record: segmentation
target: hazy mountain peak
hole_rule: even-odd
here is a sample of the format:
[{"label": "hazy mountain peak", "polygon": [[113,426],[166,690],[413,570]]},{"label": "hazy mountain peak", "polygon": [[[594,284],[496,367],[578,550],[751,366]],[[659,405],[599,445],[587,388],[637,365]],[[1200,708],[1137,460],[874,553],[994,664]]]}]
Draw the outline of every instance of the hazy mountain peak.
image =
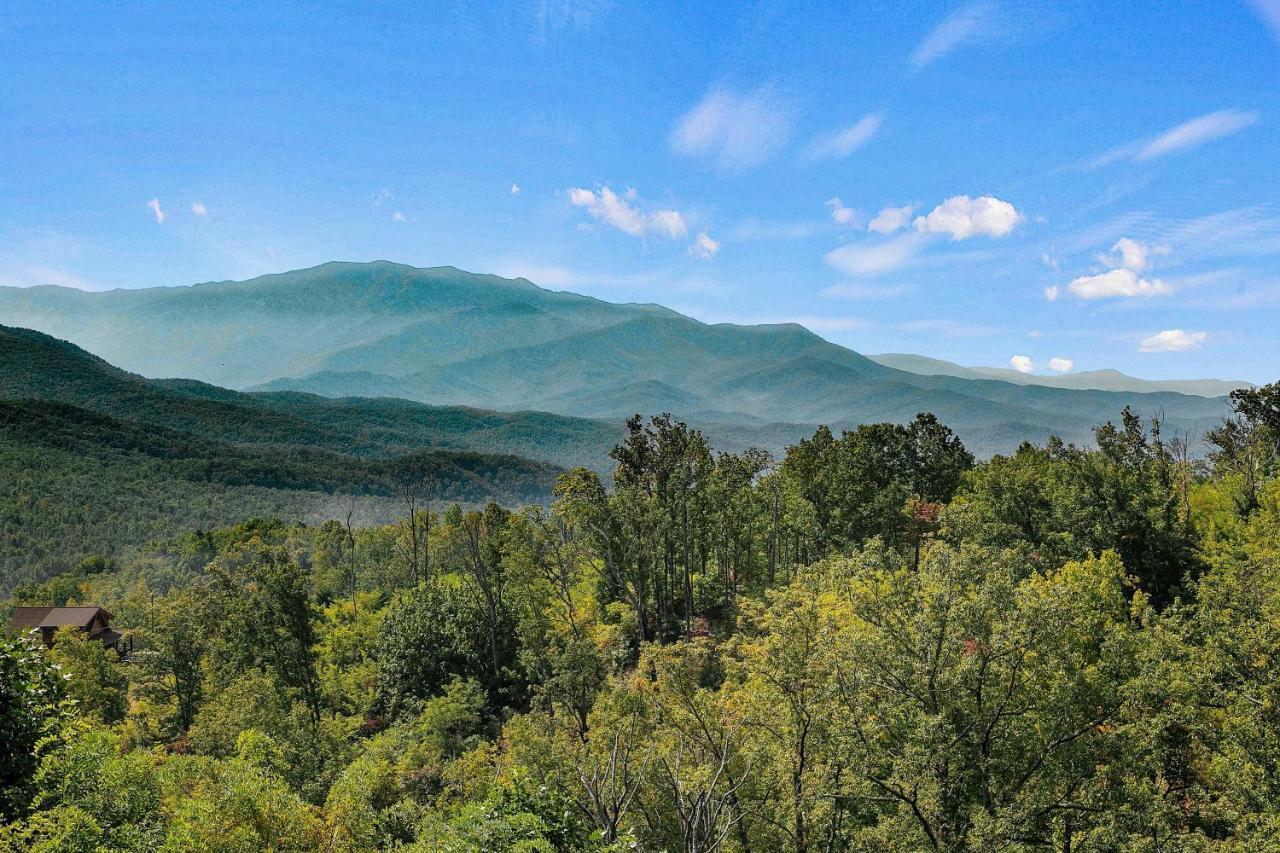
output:
[{"label": "hazy mountain peak", "polygon": [[[1044,440],[1053,431],[1070,440],[1087,441],[1093,425],[1116,416],[1126,403],[1143,412],[1162,410],[1173,428],[1197,433],[1225,412],[1225,402],[1166,393],[1146,398],[1142,392],[1185,390],[1112,374],[1034,377],[901,354],[869,358],[825,340],[799,324],[706,324],[660,306],[623,304],[541,288],[526,279],[508,279],[445,267],[420,268],[384,261],[335,262],[240,282],[100,293],[0,289],[0,318],[75,342],[111,363],[144,376],[181,376],[227,387],[302,390],[333,396],[399,396],[426,403],[614,418],[656,410],[723,425],[782,423],[850,427],[867,420],[906,421],[921,411],[936,410],[979,452],[1010,449],[1023,439]],[[1105,390],[1072,390],[1072,381]]]}]

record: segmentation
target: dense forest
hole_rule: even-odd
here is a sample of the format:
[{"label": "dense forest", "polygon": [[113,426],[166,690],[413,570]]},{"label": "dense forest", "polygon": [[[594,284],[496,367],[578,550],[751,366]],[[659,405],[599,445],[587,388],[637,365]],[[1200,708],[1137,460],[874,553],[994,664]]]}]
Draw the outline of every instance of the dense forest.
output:
[{"label": "dense forest", "polygon": [[[559,474],[549,504],[438,507],[413,488],[385,481],[391,523],[302,525],[262,519],[151,538],[123,556],[93,555],[51,578],[29,577],[10,604],[103,604],[131,642],[125,658],[66,628],[47,651],[30,636],[0,640],[0,850],[863,851],[1280,850],[1280,384],[1233,392],[1231,415],[1205,436],[1206,453],[1126,410],[1096,429],[1092,447],[1051,440],[981,462],[932,414],[835,433],[822,427],[775,459],[764,451],[716,452],[700,432],[669,416],[630,419],[607,478],[584,466]],[[154,430],[135,437],[139,446],[165,438]]]}]

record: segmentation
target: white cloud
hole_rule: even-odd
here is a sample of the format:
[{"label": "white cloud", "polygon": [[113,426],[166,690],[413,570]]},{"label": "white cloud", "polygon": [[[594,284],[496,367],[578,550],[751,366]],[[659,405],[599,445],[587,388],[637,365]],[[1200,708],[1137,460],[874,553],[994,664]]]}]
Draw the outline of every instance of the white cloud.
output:
[{"label": "white cloud", "polygon": [[[1119,266],[1137,272],[1141,272],[1146,268],[1149,254],[1153,254],[1153,247],[1127,237],[1122,237],[1113,246],[1111,251],[1119,254],[1118,258],[1107,259],[1111,266]],[[1155,247],[1155,253],[1167,253],[1167,249]]]},{"label": "white cloud", "polygon": [[1051,285],[1044,289],[1044,295],[1047,301],[1052,302],[1056,301],[1060,296],[1060,291],[1059,287],[1055,285]]},{"label": "white cloud", "polygon": [[1255,123],[1260,116],[1256,111],[1223,110],[1193,119],[1165,132],[1144,146],[1135,157],[1135,161],[1145,161],[1199,146],[1207,142],[1231,135]]},{"label": "white cloud", "polygon": [[[1167,283],[1157,278],[1143,278],[1139,275],[1147,268],[1151,257],[1168,253],[1169,249],[1165,246],[1155,246],[1125,237],[1118,240],[1111,249],[1112,254],[1100,256],[1100,260],[1113,268],[1102,273],[1077,277],[1067,285],[1067,289],[1080,299],[1092,300],[1116,297],[1147,297],[1170,294],[1173,290]],[[1056,298],[1059,289],[1055,286],[1050,289],[1055,293],[1050,302]]]},{"label": "white cloud", "polygon": [[868,114],[852,125],[829,132],[818,137],[806,148],[806,157],[812,160],[840,159],[848,156],[871,139],[878,131],[882,123],[882,117],[877,114]]},{"label": "white cloud", "polygon": [[154,216],[157,223],[163,223],[165,220],[167,215],[162,209],[158,198],[154,198],[147,203],[148,208],[152,210]]},{"label": "white cloud", "polygon": [[868,230],[879,234],[890,234],[904,227],[910,222],[910,218],[915,209],[913,205],[898,207],[885,207],[868,224]]},{"label": "white cloud", "polygon": [[1074,367],[1074,363],[1071,359],[1060,357],[1054,357],[1049,360],[1049,366],[1051,370],[1060,373],[1069,373]]},{"label": "white cloud", "polygon": [[208,217],[208,211],[206,207],[202,202],[196,201],[191,204],[190,209],[193,214],[199,217]]},{"label": "white cloud", "polygon": [[930,32],[911,54],[909,62],[912,69],[918,70],[934,62],[962,45],[982,40],[986,34],[986,25],[994,8],[994,2],[971,2],[957,9]]},{"label": "white cloud", "polygon": [[405,222],[406,218],[404,214],[400,211],[396,211],[392,213],[391,219],[396,222]]},{"label": "white cloud", "polygon": [[520,194],[521,189],[517,183],[512,183],[510,190],[510,194],[514,196]]},{"label": "white cloud", "polygon": [[963,240],[978,235],[983,235],[998,238],[1009,234],[1024,218],[1011,203],[989,196],[974,198],[965,195],[950,197],[926,216],[917,217],[914,222],[915,230],[925,233],[945,233],[950,235],[953,241]]},{"label": "white cloud", "polygon": [[705,260],[709,260],[717,254],[720,249],[720,242],[712,238],[705,232],[700,232],[693,243],[689,246],[688,253]]},{"label": "white cloud", "polygon": [[681,214],[676,210],[663,209],[643,214],[635,203],[637,199],[634,189],[620,197],[604,185],[598,193],[579,187],[573,187],[568,190],[569,199],[572,206],[584,208],[592,217],[632,236],[641,237],[654,233],[674,239],[683,238],[687,232],[687,227]]},{"label": "white cloud", "polygon": [[902,266],[911,260],[921,246],[921,238],[914,234],[907,234],[887,241],[873,244],[854,244],[839,247],[827,253],[823,258],[829,266],[847,275],[856,277],[874,275],[890,271]]},{"label": "white cloud", "polygon": [[1248,0],[1249,4],[1253,7],[1256,13],[1269,28],[1278,43],[1280,40],[1280,0]]},{"label": "white cloud", "polygon": [[1198,147],[1206,143],[1232,135],[1256,123],[1260,117],[1259,112],[1228,109],[1202,115],[1180,124],[1152,138],[1138,140],[1112,150],[1087,163],[1087,168],[1095,168],[1120,161],[1145,162]]},{"label": "white cloud", "polygon": [[1015,370],[1022,373],[1027,374],[1031,373],[1034,369],[1034,362],[1029,356],[1023,355],[1014,355],[1009,359],[1010,366]]},{"label": "white cloud", "polygon": [[1160,279],[1142,279],[1132,270],[1124,268],[1117,268],[1095,275],[1081,276],[1071,281],[1067,286],[1069,291],[1080,299],[1092,300],[1116,297],[1147,297],[1170,294],[1173,289]]},{"label": "white cloud", "polygon": [[830,216],[833,222],[842,225],[849,225],[853,224],[856,218],[856,210],[845,206],[839,197],[832,197],[824,203],[830,210]]},{"label": "white cloud", "polygon": [[793,121],[791,110],[771,86],[765,86],[748,93],[738,94],[719,87],[712,88],[703,99],[679,120],[670,135],[670,145],[673,151],[684,156],[709,160],[718,168],[725,171],[740,171],[760,165],[784,145],[791,135]]},{"label": "white cloud", "polygon": [[1162,331],[1141,340],[1140,351],[1149,353],[1162,352],[1176,352],[1192,350],[1200,348],[1208,339],[1208,333],[1203,331],[1184,331],[1180,329]]}]

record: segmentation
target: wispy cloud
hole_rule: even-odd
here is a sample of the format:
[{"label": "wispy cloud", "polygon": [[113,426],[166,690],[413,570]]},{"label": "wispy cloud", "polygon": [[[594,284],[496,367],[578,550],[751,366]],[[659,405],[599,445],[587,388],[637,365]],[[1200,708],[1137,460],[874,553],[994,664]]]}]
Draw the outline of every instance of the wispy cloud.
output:
[{"label": "wispy cloud", "polygon": [[516,195],[520,194],[521,190],[520,186],[516,183],[512,183],[510,189],[510,195]]},{"label": "wispy cloud", "polygon": [[970,2],[954,11],[931,31],[912,53],[909,59],[910,68],[917,71],[940,59],[963,45],[980,42],[987,37],[989,25],[995,10],[995,2]]},{"label": "wispy cloud", "polygon": [[748,218],[737,224],[731,233],[735,240],[746,241],[795,240],[806,239],[823,232],[829,231],[831,226],[827,223],[815,220],[762,220],[754,218]]},{"label": "wispy cloud", "polygon": [[872,276],[898,269],[912,260],[924,242],[921,236],[911,233],[884,242],[851,244],[829,251],[824,257],[826,264],[844,274],[855,277]]},{"label": "wispy cloud", "polygon": [[637,204],[637,195],[634,189],[629,189],[622,195],[617,194],[604,185],[598,192],[574,186],[568,190],[569,201],[574,206],[584,209],[594,219],[632,236],[639,237],[656,234],[674,239],[683,238],[687,232],[687,226],[683,217],[677,210],[661,209],[647,213],[642,213]]},{"label": "wispy cloud", "polygon": [[824,288],[820,293],[825,297],[854,301],[876,301],[894,299],[914,292],[914,286],[909,284],[873,284],[858,282],[842,282]]},{"label": "wispy cloud", "polygon": [[1145,338],[1141,342],[1139,348],[1141,352],[1152,353],[1189,351],[1201,348],[1208,338],[1208,333],[1203,331],[1185,331],[1181,329],[1165,330]]},{"label": "wispy cloud", "polygon": [[1280,0],[1248,0],[1250,6],[1252,6],[1259,18],[1268,26],[1277,42],[1280,42]]},{"label": "wispy cloud", "polygon": [[934,335],[943,335],[949,337],[984,337],[1001,333],[1005,330],[998,327],[984,324],[970,323],[948,319],[924,319],[904,322],[896,324],[894,328],[900,331],[911,333],[924,333]]},{"label": "wispy cloud", "polygon": [[824,134],[816,138],[805,150],[806,158],[812,160],[831,160],[845,158],[876,135],[882,125],[882,117],[877,114],[868,114],[853,124]]},{"label": "wispy cloud", "polygon": [[202,202],[196,201],[191,204],[190,209],[193,214],[198,217],[204,218],[208,216],[208,211],[206,207]]},{"label": "wispy cloud", "polygon": [[742,171],[758,166],[767,160],[783,146],[792,135],[793,112],[773,86],[767,85],[746,93],[737,93],[721,87],[714,87],[688,112],[677,122],[670,135],[670,146],[675,153],[687,157],[707,160],[720,170],[730,172]]},{"label": "wispy cloud", "polygon": [[1149,161],[1196,148],[1209,142],[1228,137],[1249,127],[1259,121],[1260,115],[1257,111],[1244,111],[1233,109],[1225,109],[1197,117],[1169,129],[1155,136],[1138,140],[1116,148],[1088,162],[1086,168],[1096,168],[1124,161],[1138,163]]},{"label": "wispy cloud", "polygon": [[162,208],[158,198],[154,198],[147,203],[147,207],[151,210],[157,224],[163,223],[168,216]]},{"label": "wispy cloud", "polygon": [[535,29],[538,41],[546,42],[554,35],[567,30],[578,30],[588,28],[596,17],[610,9],[613,4],[610,0],[539,0],[534,6]]}]

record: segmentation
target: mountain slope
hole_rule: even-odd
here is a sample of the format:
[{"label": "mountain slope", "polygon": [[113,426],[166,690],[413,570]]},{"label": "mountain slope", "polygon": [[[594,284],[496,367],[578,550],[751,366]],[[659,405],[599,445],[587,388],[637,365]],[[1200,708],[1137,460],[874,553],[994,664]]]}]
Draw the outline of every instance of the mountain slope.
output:
[{"label": "mountain slope", "polygon": [[[410,464],[423,475],[430,500],[476,504],[495,501],[511,506],[547,501],[561,468],[545,462],[457,447],[492,442],[533,447],[559,440],[564,456],[603,458],[620,430],[613,425],[527,413],[515,415],[427,407],[399,400],[333,400],[297,394],[252,396],[189,380],[148,380],[118,369],[74,346],[37,332],[0,326],[0,585],[0,596],[17,584],[64,571],[89,554],[115,555],[123,549],[190,529],[237,523],[258,515],[316,524],[354,511],[362,521],[388,520],[402,513],[396,495],[398,471]],[[423,440],[432,435],[452,438],[454,448]]]},{"label": "mountain slope", "polygon": [[994,379],[1021,385],[1039,385],[1056,388],[1079,390],[1098,390],[1137,393],[1167,392],[1206,397],[1226,396],[1234,389],[1252,387],[1250,382],[1210,379],[1174,380],[1145,380],[1127,375],[1115,370],[1084,371],[1056,376],[1026,374],[1007,368],[977,367],[964,367],[947,361],[911,354],[887,353],[867,356],[881,365],[922,375],[938,375],[972,379]]},{"label": "mountain slope", "polygon": [[120,369],[70,343],[30,330],[0,326],[0,399],[37,399],[68,404],[125,420],[186,432],[204,439],[238,445],[302,446],[362,457],[389,457],[433,448],[507,454],[568,466],[576,464],[608,467],[607,453],[623,433],[617,424],[531,412],[496,413],[461,407],[432,407],[396,399],[332,399],[301,393],[246,394],[191,380],[150,380]]},{"label": "mountain slope", "polygon": [[619,420],[635,412],[667,409],[699,426],[715,425],[734,442],[747,430],[775,423],[851,427],[863,421],[907,419],[922,409],[936,411],[980,454],[1011,450],[1021,441],[1057,433],[1069,441],[1089,441],[1091,427],[1129,405],[1142,415],[1161,414],[1172,430],[1197,434],[1227,411],[1225,401],[1185,395],[1067,389],[994,380],[968,368],[929,374],[885,366],[791,324],[765,326],[707,325],[653,305],[615,305],[579,295],[546,291],[524,280],[469,274],[452,268],[418,269],[382,262],[370,264],[335,264],[247,281],[90,294],[54,288],[0,289],[0,315],[67,337],[128,369],[151,375],[179,375],[223,385],[347,396],[394,395],[421,402]]}]

